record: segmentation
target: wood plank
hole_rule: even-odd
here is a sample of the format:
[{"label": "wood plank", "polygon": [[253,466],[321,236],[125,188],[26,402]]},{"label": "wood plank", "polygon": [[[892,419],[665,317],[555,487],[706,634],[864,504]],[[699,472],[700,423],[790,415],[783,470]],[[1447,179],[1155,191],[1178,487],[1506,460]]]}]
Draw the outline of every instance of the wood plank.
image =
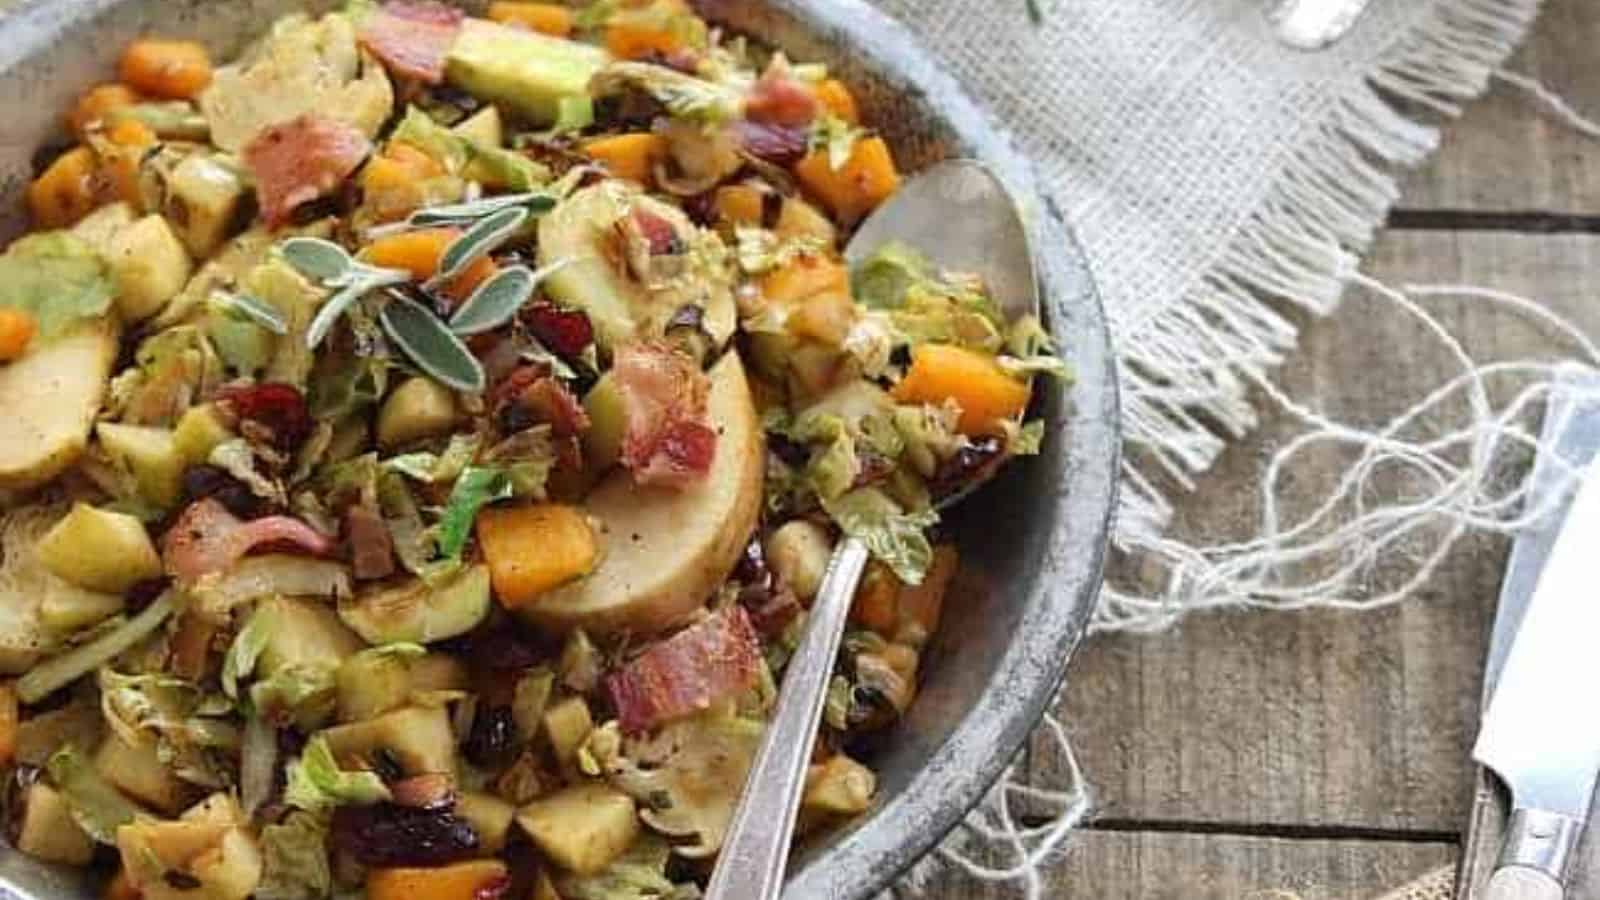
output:
[{"label": "wood plank", "polygon": [[[1058,900],[1289,900],[1368,900],[1450,862],[1456,852],[1453,843],[1299,840],[1220,834],[1186,834],[1087,830],[1075,835],[1049,870],[1040,896]],[[1015,888],[979,884],[961,875],[941,875],[931,896],[987,900],[1017,897]]]},{"label": "wood plank", "polygon": [[[1600,144],[1558,122],[1522,91],[1497,82],[1484,100],[1471,106],[1461,119],[1448,130],[1437,155],[1425,167],[1405,181],[1404,206],[1414,208],[1521,210],[1600,213]],[[1600,56],[1592,49],[1600,43],[1600,5],[1590,0],[1549,0],[1524,47],[1508,62],[1507,69],[1534,77],[1567,99],[1573,107],[1593,119],[1600,119]]]},{"label": "wood plank", "polygon": [[[1226,613],[1197,615],[1166,636],[1104,636],[1080,653],[1058,712],[1075,733],[1081,762],[1097,788],[1098,818],[1135,822],[1262,825],[1453,834],[1463,828],[1473,789],[1468,753],[1476,728],[1480,672],[1506,547],[1502,540],[1478,536],[1457,546],[1417,600],[1375,613]],[[1280,383],[1309,406],[1354,424],[1376,425],[1455,372],[1451,359],[1414,321],[1370,301],[1351,299],[1331,320],[1307,324],[1302,349],[1281,373]],[[1600,306],[1592,302],[1600,260],[1600,236],[1392,231],[1381,240],[1369,269],[1388,282],[1449,282],[1486,285],[1538,297],[1589,332],[1600,333]],[[1260,432],[1230,449],[1193,495],[1180,500],[1177,534],[1215,543],[1256,533],[1258,502],[1253,493],[1270,453],[1296,431],[1281,416],[1267,412]],[[1542,331],[1480,301],[1439,301],[1429,304],[1472,351],[1491,358],[1556,355]],[[1346,470],[1346,458],[1332,453],[1295,469],[1288,509],[1304,508]],[[1049,754],[1038,746],[1031,761],[1043,777],[1060,774]],[[1371,574],[1374,585],[1394,579],[1402,551]]]}]

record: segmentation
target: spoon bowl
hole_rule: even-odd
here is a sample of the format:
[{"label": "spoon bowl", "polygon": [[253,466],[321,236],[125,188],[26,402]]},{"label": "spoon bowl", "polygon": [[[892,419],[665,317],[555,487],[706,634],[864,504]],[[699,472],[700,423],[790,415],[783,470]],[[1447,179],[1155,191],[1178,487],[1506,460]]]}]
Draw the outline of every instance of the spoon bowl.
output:
[{"label": "spoon bowl", "polygon": [[[870,555],[862,540],[847,535],[837,546],[811,609],[805,635],[788,663],[775,712],[751,769],[706,894],[706,900],[776,900],[782,890],[794,828],[831,676],[854,597]],[[942,161],[915,176],[863,223],[845,251],[852,270],[882,246],[895,241],[909,246],[944,269],[976,275],[999,305],[1005,321],[1040,313],[1038,274],[1020,209],[1004,183],[987,167],[973,159]],[[976,482],[941,500],[940,509],[955,504],[978,486]]]}]

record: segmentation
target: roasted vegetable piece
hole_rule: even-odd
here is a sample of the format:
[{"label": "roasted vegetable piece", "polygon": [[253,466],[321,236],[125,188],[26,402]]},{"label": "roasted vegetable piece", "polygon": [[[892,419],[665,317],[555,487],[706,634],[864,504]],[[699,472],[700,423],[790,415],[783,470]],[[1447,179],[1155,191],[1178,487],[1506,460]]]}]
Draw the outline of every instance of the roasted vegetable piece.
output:
[{"label": "roasted vegetable piece", "polygon": [[83,137],[92,125],[104,123],[112,112],[133,105],[142,99],[139,94],[127,85],[119,83],[104,83],[91,88],[81,95],[67,119],[68,125],[75,135]]},{"label": "roasted vegetable piece", "polygon": [[40,540],[37,550],[40,559],[51,572],[68,581],[90,590],[112,593],[122,593],[139,581],[159,577],[161,570],[160,560],[142,522],[132,516],[79,503]]},{"label": "roasted vegetable piece", "polygon": [[480,838],[480,848],[488,854],[498,854],[504,849],[510,829],[516,814],[516,808],[504,800],[491,794],[470,791],[462,793],[456,801],[455,814],[471,823]]},{"label": "roasted vegetable piece", "polygon": [[543,730],[551,748],[552,754],[560,765],[567,765],[572,763],[579,748],[593,729],[593,720],[587,704],[582,697],[574,696],[566,699],[548,709],[543,716]]},{"label": "roasted vegetable piece", "polygon": [[214,155],[198,153],[186,157],[174,168],[168,180],[167,207],[164,212],[169,222],[177,223],[178,234],[194,259],[204,260],[212,255],[236,229],[247,193],[244,183],[235,168]]},{"label": "roasted vegetable piece", "polygon": [[615,176],[641,184],[652,183],[655,166],[666,157],[666,143],[662,137],[649,131],[597,138],[584,143],[582,149],[585,155],[602,164]]},{"label": "roasted vegetable piece", "polygon": [[183,289],[192,274],[192,264],[187,250],[164,216],[149,215],[118,231],[112,240],[106,257],[117,285],[116,305],[122,319],[128,323],[139,322],[156,314]]},{"label": "roasted vegetable piece", "polygon": [[449,388],[429,378],[418,376],[403,382],[386,400],[380,412],[376,429],[376,436],[380,447],[393,448],[424,438],[445,434],[451,431],[460,419],[454,394]]},{"label": "roasted vegetable piece", "polygon": [[843,754],[836,754],[821,764],[812,766],[807,774],[806,788],[802,804],[807,812],[839,816],[857,814],[865,811],[870,805],[876,790],[876,777],[871,770]]},{"label": "roasted vegetable piece", "polygon": [[94,853],[94,843],[72,817],[66,799],[52,787],[42,781],[36,781],[25,788],[20,801],[21,809],[11,811],[17,820],[14,844],[18,850],[43,861],[79,866],[89,865]]},{"label": "roasted vegetable piece", "polygon": [[848,226],[861,220],[898,189],[900,177],[886,142],[881,137],[869,137],[857,141],[849,159],[838,170],[833,167],[826,149],[814,150],[795,165],[795,174],[807,191],[825,204],[841,222]]},{"label": "roasted vegetable piece", "polygon": [[[368,261],[376,266],[407,271],[417,280],[424,281],[436,274],[443,254],[462,233],[457,229],[439,228],[410,231],[378,239],[366,248],[365,254]],[[476,261],[442,288],[445,295],[457,301],[464,301],[479,286],[498,272],[498,266],[487,256]]]},{"label": "roasted vegetable piece", "polygon": [[538,125],[551,125],[559,119],[562,103],[576,98],[587,98],[590,81],[610,57],[603,49],[493,22],[468,20],[449,54],[445,75],[449,83],[483,100],[505,105]]},{"label": "roasted vegetable piece", "polygon": [[846,85],[837,79],[829,78],[817,83],[813,89],[819,103],[831,114],[851,125],[860,124],[860,112],[854,96]]},{"label": "roasted vegetable piece", "polygon": [[0,363],[9,363],[23,356],[37,331],[37,322],[31,313],[21,309],[0,308]]},{"label": "roasted vegetable piece", "polygon": [[568,37],[573,30],[574,12],[571,8],[553,3],[519,2],[494,2],[489,5],[488,18],[502,24],[523,26],[538,32],[556,37]]},{"label": "roasted vegetable piece", "polygon": [[60,156],[28,187],[27,198],[34,223],[40,228],[60,228],[72,225],[87,215],[99,204],[98,161],[92,150],[81,146],[70,150]]},{"label": "roasted vegetable piece", "polygon": [[404,775],[418,775],[435,773],[454,774],[456,751],[448,715],[443,707],[426,707],[410,706],[366,721],[333,727],[320,732],[343,768],[372,770],[382,764],[398,765]]},{"label": "roasted vegetable piece", "polygon": [[595,874],[627,850],[640,831],[633,798],[603,783],[586,782],[571,786],[523,807],[518,813],[517,822],[549,858],[564,869],[579,874]]},{"label": "roasted vegetable piece", "polygon": [[828,531],[815,523],[805,520],[797,520],[785,524],[772,533],[765,542],[765,554],[777,574],[802,601],[808,601],[815,596],[820,587],[833,551],[834,541]]},{"label": "roasted vegetable piece", "polygon": [[1028,385],[1005,372],[993,358],[979,352],[949,345],[925,344],[912,348],[912,364],[905,377],[892,391],[899,403],[940,405],[948,401],[954,401],[962,410],[958,428],[965,435],[991,434],[1002,422],[1020,415],[1027,406],[1030,394]]},{"label": "roasted vegetable piece", "polygon": [[486,900],[497,900],[510,888],[511,880],[506,864],[497,860],[473,860],[436,868],[402,868],[374,869],[366,875],[366,896],[371,900]]},{"label": "roasted vegetable piece", "polygon": [[729,575],[754,530],[762,502],[765,458],[764,440],[738,354],[728,353],[712,370],[707,420],[720,430],[715,458],[705,478],[685,489],[637,487],[628,471],[613,472],[589,496],[584,506],[597,523],[600,544],[618,549],[604,555],[592,574],[518,609],[518,614],[539,625],[565,631],[578,626],[596,636],[627,630],[639,635],[657,632],[684,622]]},{"label": "roasted vegetable piece", "polygon": [[131,43],[123,53],[119,69],[120,79],[134,89],[146,95],[171,99],[194,99],[212,82],[212,66],[209,54],[202,45],[191,41],[144,39]]},{"label": "roasted vegetable piece", "polygon": [[99,440],[108,455],[131,472],[144,499],[159,508],[167,509],[177,504],[181,497],[183,470],[188,463],[179,450],[172,429],[103,422],[95,428]]},{"label": "roasted vegetable piece", "polygon": [[168,815],[178,814],[193,798],[193,790],[173,774],[171,767],[160,759],[156,742],[152,740],[136,745],[125,742],[117,734],[111,734],[103,741],[94,758],[94,765],[101,777],[121,791],[139,802]]},{"label": "roasted vegetable piece", "polygon": [[592,528],[580,508],[557,504],[541,504],[532,506],[488,508],[478,514],[477,536],[492,577],[495,595],[504,606],[513,609],[536,602],[540,596],[592,571],[599,557],[599,548]]},{"label": "roasted vegetable piece", "polygon": [[117,350],[117,327],[108,320],[84,323],[52,341],[36,337],[23,357],[0,367],[0,408],[7,410],[7,427],[0,429],[0,489],[24,490],[48,481],[75,462],[87,444],[91,423],[99,408]]},{"label": "roasted vegetable piece", "polygon": [[417,578],[403,584],[366,591],[339,604],[339,617],[370,643],[378,645],[397,642],[430,643],[458,636],[475,628],[488,615],[491,604],[490,570],[482,565],[471,567],[447,582],[433,586]]}]

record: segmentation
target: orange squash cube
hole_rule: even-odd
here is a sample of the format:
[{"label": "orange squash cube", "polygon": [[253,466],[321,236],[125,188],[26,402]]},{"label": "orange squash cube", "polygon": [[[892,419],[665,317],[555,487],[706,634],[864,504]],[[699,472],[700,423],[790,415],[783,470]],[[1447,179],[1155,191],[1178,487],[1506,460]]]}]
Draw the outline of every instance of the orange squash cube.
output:
[{"label": "orange squash cube", "polygon": [[652,184],[655,165],[666,156],[667,148],[665,139],[659,135],[647,132],[624,134],[592,140],[582,146],[583,153],[597,162],[604,164],[616,177],[647,185]]},{"label": "orange squash cube", "polygon": [[962,409],[957,429],[967,435],[991,434],[1000,422],[1020,415],[1027,405],[1030,394],[1029,386],[1006,373],[992,357],[982,353],[951,345],[923,345],[912,348],[912,364],[904,379],[894,388],[893,396],[899,403],[939,405],[952,400]]},{"label": "orange squash cube", "polygon": [[498,860],[471,860],[435,868],[394,868],[369,870],[366,880],[366,894],[369,900],[476,900],[481,897],[498,897],[510,882],[508,866]]},{"label": "orange squash cube", "polygon": [[599,550],[594,532],[582,510],[573,506],[549,503],[529,506],[489,508],[480,512],[476,524],[477,537],[490,573],[494,592],[504,606],[513,610],[535,602],[539,596],[592,572],[598,562]]},{"label": "orange squash cube", "polygon": [[119,69],[121,81],[149,96],[180,100],[196,98],[211,83],[213,70],[209,52],[197,42],[153,39],[143,39],[130,44],[123,55]]},{"label": "orange squash cube", "polygon": [[567,7],[551,3],[523,2],[492,2],[488,10],[488,18],[501,24],[519,25],[538,32],[558,37],[568,37],[573,30],[574,20],[573,10]]},{"label": "orange squash cube", "polygon": [[839,169],[835,170],[825,149],[813,150],[795,165],[795,174],[806,190],[832,211],[835,217],[846,224],[853,224],[866,216],[899,188],[900,176],[886,142],[881,137],[867,137],[856,142],[850,157]]}]

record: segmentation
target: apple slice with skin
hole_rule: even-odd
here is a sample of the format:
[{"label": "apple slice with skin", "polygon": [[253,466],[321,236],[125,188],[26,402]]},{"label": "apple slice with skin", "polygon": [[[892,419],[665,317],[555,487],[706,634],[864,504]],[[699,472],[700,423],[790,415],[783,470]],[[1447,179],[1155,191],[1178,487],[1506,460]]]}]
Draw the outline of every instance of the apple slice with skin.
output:
[{"label": "apple slice with skin", "polygon": [[710,370],[709,421],[719,434],[715,458],[706,477],[682,489],[637,486],[627,471],[615,470],[589,495],[584,508],[596,520],[604,556],[592,574],[520,607],[519,614],[538,627],[561,632],[581,627],[591,634],[656,633],[684,623],[731,574],[755,528],[764,497],[765,441],[741,360],[731,351]]}]

